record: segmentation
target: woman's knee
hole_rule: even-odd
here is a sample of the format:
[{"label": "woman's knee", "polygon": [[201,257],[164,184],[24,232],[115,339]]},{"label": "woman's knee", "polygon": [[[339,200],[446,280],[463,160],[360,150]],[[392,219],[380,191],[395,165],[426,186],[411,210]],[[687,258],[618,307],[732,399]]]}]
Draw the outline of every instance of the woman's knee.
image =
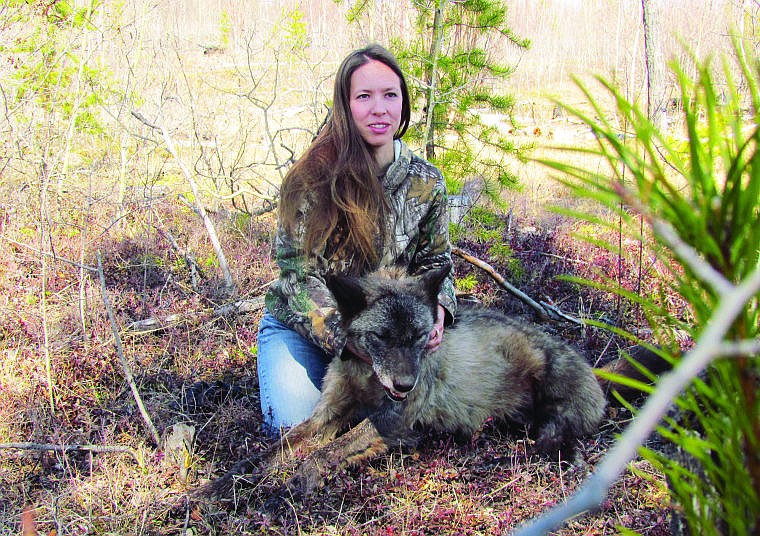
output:
[{"label": "woman's knee", "polygon": [[265,315],[259,328],[259,342],[257,367],[259,379],[261,402],[265,425],[275,431],[282,427],[292,426],[308,418],[319,399],[322,379],[326,370],[328,359],[325,353],[318,347],[298,334],[292,329]]}]

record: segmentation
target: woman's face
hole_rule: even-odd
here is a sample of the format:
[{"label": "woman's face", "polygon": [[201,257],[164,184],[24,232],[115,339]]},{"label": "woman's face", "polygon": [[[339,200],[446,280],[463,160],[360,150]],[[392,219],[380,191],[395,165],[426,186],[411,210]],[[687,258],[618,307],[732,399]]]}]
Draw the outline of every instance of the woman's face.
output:
[{"label": "woman's face", "polygon": [[403,101],[399,77],[384,63],[373,60],[355,70],[351,76],[349,101],[352,118],[363,139],[373,150],[376,161],[382,167],[392,162],[394,158],[393,137],[399,128]]}]

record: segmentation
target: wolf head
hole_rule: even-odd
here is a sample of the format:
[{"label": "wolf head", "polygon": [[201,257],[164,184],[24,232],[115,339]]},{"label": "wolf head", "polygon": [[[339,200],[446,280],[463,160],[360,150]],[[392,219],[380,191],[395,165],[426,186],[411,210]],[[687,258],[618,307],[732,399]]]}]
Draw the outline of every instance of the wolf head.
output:
[{"label": "wolf head", "polygon": [[361,277],[338,276],[328,279],[327,286],[333,294],[347,333],[348,339],[358,351],[370,356],[374,373],[390,398],[403,401],[417,383],[420,367],[420,361],[424,354],[429,334],[435,324],[439,292],[451,266],[446,266],[426,271],[419,275],[408,275],[397,269],[383,269]]}]

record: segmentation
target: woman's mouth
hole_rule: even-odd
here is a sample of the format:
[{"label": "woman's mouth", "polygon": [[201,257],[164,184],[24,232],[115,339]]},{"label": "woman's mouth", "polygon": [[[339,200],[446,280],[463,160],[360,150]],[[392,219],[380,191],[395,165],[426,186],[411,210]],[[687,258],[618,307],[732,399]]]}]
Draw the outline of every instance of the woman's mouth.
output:
[{"label": "woman's mouth", "polygon": [[390,126],[388,123],[376,123],[368,125],[369,130],[375,134],[382,134],[386,133]]}]

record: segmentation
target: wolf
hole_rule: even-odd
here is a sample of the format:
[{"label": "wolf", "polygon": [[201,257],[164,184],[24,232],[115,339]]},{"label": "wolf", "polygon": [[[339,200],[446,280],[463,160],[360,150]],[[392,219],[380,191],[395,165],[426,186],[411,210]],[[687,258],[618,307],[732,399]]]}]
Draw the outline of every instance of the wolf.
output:
[{"label": "wolf", "polygon": [[[262,470],[274,473],[295,460],[297,467],[285,484],[288,489],[308,493],[318,486],[328,468],[356,464],[396,448],[415,448],[424,429],[469,437],[489,419],[526,429],[534,439],[537,452],[552,456],[573,451],[577,439],[594,433],[603,417],[608,400],[592,368],[573,347],[528,323],[510,317],[500,311],[461,304],[453,324],[446,329],[441,346],[434,352],[424,350],[437,315],[437,295],[451,267],[445,266],[413,276],[398,268],[385,268],[361,277],[338,276],[326,280],[335,299],[347,334],[347,347],[356,349],[356,356],[346,352],[330,362],[324,379],[321,397],[310,418],[289,430],[265,455]],[[223,495],[231,488],[237,476],[256,468],[256,458],[243,460],[204,490],[204,494]],[[609,367],[619,372],[623,368],[618,361]]]}]

